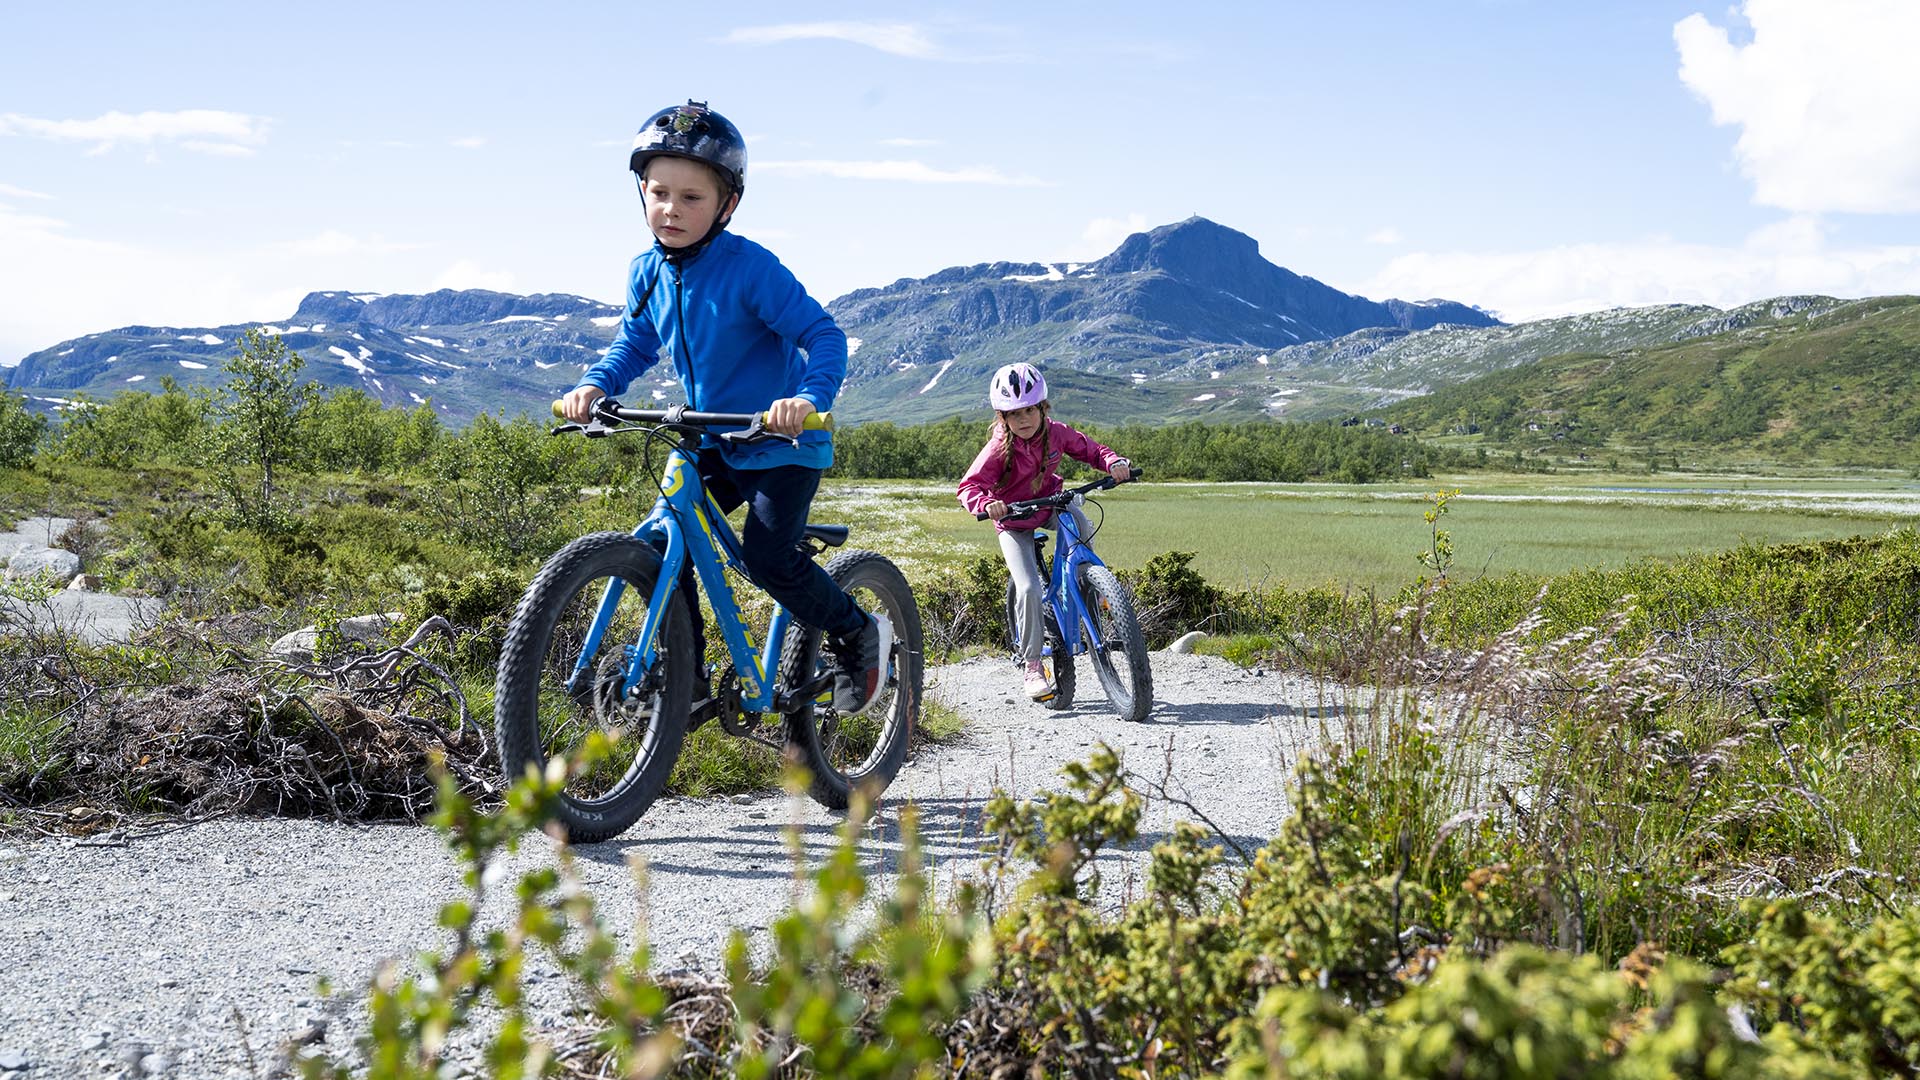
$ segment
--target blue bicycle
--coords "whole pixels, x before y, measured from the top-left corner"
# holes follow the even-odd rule
[[[695,469],[702,437],[712,429],[723,442],[746,443],[788,438],[764,430],[764,415],[628,409],[603,397],[590,423],[554,429],[597,437],[635,432],[670,446],[652,510],[632,532],[596,532],[568,543],[544,564],[522,598],[508,628],[497,675],[495,723],[501,757],[510,780],[555,761],[588,761],[569,773],[555,816],[575,843],[607,839],[629,828],[662,793],[687,733],[714,719],[729,733],[770,746],[809,769],[811,797],[831,808],[844,810],[856,789],[877,797],[904,763],[923,688],[921,621],[912,591],[894,563],[874,551],[846,551],[824,568],[868,613],[889,617],[894,631],[886,684],[863,711],[843,716],[832,707],[832,664],[821,657],[821,634],[774,604],[764,649],[756,647],[726,570],[747,579],[740,542]],[[717,672],[707,664],[696,595],[682,585],[682,569],[690,563],[713,611],[724,643],[724,662]],[[847,541],[848,526],[808,524],[802,546],[816,556]],[[604,737],[612,751],[582,756],[583,747]],[[806,427],[831,429],[829,415],[809,415]]]
[[[1042,498],[1008,503],[1008,518],[1024,517],[1045,509],[1055,510],[1060,543],[1052,561],[1042,608],[1044,632],[1043,654],[1051,659],[1055,693],[1043,703],[1052,710],[1071,707],[1075,692],[1074,655],[1086,653],[1111,704],[1123,719],[1136,722],[1146,719],[1152,704],[1152,677],[1145,643],[1130,593],[1091,548],[1092,535],[1081,536],[1078,523],[1068,508],[1085,501],[1087,494],[1116,487],[1121,482],[1109,476]],[[1006,620],[1017,650],[1018,642],[1014,586],[1009,582],[1006,595]],[[1041,566],[1046,566],[1046,532],[1033,530]]]

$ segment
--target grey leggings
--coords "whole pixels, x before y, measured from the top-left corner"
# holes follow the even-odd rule
[[[1007,530],[997,534],[1001,551],[1008,566],[1014,589],[1013,613],[1016,623],[1014,630],[1019,642],[1015,650],[1015,660],[1024,662],[1041,659],[1043,650],[1042,609],[1046,584],[1039,565],[1037,548],[1031,530]],[[1085,538],[1089,530],[1088,521],[1078,510],[1070,509],[1080,535]]]

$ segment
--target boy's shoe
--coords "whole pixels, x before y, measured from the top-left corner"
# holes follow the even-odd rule
[[[1047,672],[1043,661],[1039,660],[1028,661],[1025,667],[1024,682],[1025,691],[1032,700],[1043,702],[1052,698],[1055,694],[1055,687]]]
[[[836,661],[833,702],[835,709],[844,716],[864,712],[879,697],[886,678],[893,637],[890,619],[882,614],[868,616],[864,628],[847,638],[834,637],[829,639],[828,646]]]

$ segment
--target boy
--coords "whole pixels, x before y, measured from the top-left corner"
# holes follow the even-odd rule
[[[655,112],[636,135],[629,158],[656,244],[631,262],[626,315],[609,351],[562,400],[567,419],[584,424],[597,398],[620,393],[667,348],[691,409],[710,412],[767,412],[766,429],[799,438],[798,446],[780,440],[739,447],[707,440],[696,468],[722,510],[749,504],[741,545],[752,580],[800,621],[823,631],[837,666],[833,704],[843,715],[862,711],[875,699],[884,676],[892,629],[884,616],[872,618],[798,546],[821,475],[833,460],[830,432],[801,430],[806,415],[829,410],[845,375],[847,339],[832,319],[770,251],[724,230],[743,193],[747,154],[737,127],[699,102]]]

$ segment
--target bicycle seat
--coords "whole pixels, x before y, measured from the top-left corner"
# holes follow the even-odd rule
[[[809,523],[805,526],[804,535],[832,547],[842,546],[847,540],[850,533],[850,527],[845,525],[826,525]]]

